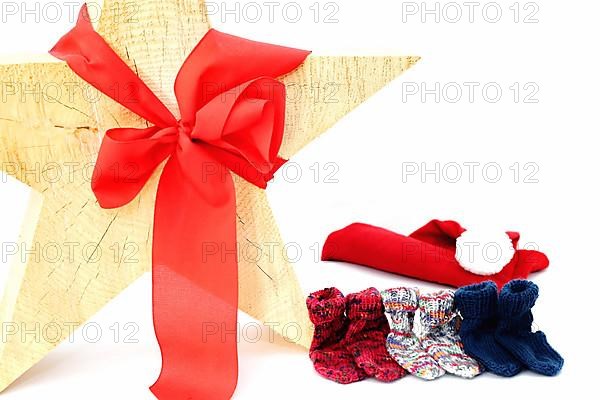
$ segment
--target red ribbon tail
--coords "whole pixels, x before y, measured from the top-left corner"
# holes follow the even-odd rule
[[[191,184],[181,170],[176,155],[168,161],[161,178],[156,201],[153,252],[153,314],[155,330],[163,358],[161,374],[151,390],[158,399],[165,400],[199,399],[206,400],[219,400],[228,399],[233,395],[237,382],[237,302],[238,292],[235,199],[235,191],[230,174],[221,175],[206,183],[207,191],[221,193],[218,197],[205,197],[198,189],[197,185]]]

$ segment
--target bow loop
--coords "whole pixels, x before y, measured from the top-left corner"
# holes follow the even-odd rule
[[[238,86],[261,77],[267,77],[276,78],[292,71],[302,64],[311,52],[307,51],[258,42],[230,35],[211,29],[202,39],[190,54],[182,66],[177,76],[175,84],[175,92],[181,114],[181,118],[184,123],[193,125],[197,111],[201,109],[214,98]]]
[[[245,83],[214,98],[196,113],[196,122],[191,134],[192,139],[208,143],[220,150],[218,157],[224,165],[252,183],[259,181],[258,186],[264,187],[265,182],[271,179],[274,173],[281,165],[278,153],[281,146],[284,130],[285,106],[285,87],[282,83],[271,78],[259,78]]]
[[[178,136],[176,128],[165,128],[151,127],[146,129],[124,128],[112,129],[107,132],[101,146],[92,178],[92,189],[101,207],[109,209],[120,207],[127,204],[135,198],[156,169],[173,151]]]

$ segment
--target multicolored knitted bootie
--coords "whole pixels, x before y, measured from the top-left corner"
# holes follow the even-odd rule
[[[346,384],[362,380],[367,376],[365,372],[355,364],[354,358],[342,343],[348,327],[348,320],[344,314],[346,302],[342,293],[337,288],[329,288],[311,294],[306,300],[310,318],[315,326],[315,331],[309,354],[316,371],[324,377],[339,383]]]
[[[406,371],[399,366],[389,354],[386,348],[386,338],[390,330],[384,311],[381,295],[377,289],[369,288],[359,293],[346,295],[346,314],[350,322],[344,340],[345,345],[354,358],[357,365],[364,370],[366,374],[384,382],[392,382],[406,375]]]
[[[453,309],[454,301],[454,292],[450,290],[443,290],[429,294],[421,294],[419,301],[420,319],[422,331],[421,340],[421,345],[446,372],[466,378],[473,378],[482,372],[481,368],[477,361],[467,355],[464,351],[463,346],[458,336],[456,326],[456,314]]]
[[[439,367],[435,360],[422,348],[419,340],[413,332],[413,327],[415,312],[418,306],[418,293],[417,289],[411,288],[399,288],[382,291],[382,297],[386,313],[390,316],[391,324],[391,331],[387,339],[386,345],[389,353],[402,367],[415,376],[428,380],[432,380],[444,375],[445,371]]]
[[[531,370],[540,374],[551,376],[558,374],[564,363],[563,359],[549,344],[544,333],[540,331],[533,333],[532,328],[533,316],[531,310],[539,296],[539,287],[532,282],[524,280],[514,280],[503,287],[500,293],[498,309],[499,323],[495,335],[496,340],[508,351]]]
[[[463,319],[460,326],[459,335],[461,339],[466,353],[479,361],[489,371],[497,375],[508,377],[518,374],[523,368],[522,364],[505,349],[494,337],[498,322],[497,310],[498,298],[497,288],[494,282],[488,281],[482,283],[463,287],[456,291],[455,296],[456,307]]]

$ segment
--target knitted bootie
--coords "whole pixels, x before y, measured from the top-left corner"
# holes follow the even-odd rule
[[[394,360],[386,350],[386,338],[390,330],[384,311],[381,296],[377,289],[369,288],[362,292],[346,296],[346,313],[350,322],[345,336],[344,345],[353,356],[357,365],[364,370],[367,375],[386,382],[394,381],[402,377],[407,373]]]
[[[420,318],[422,330],[421,345],[446,372],[466,378],[473,378],[482,372],[479,363],[465,353],[456,328],[456,314],[453,309],[454,301],[454,292],[450,290],[444,290],[434,293],[421,295],[419,299]]]
[[[344,314],[345,308],[345,300],[343,294],[335,288],[330,288],[313,293],[306,299],[310,318],[316,327],[309,353],[311,359],[317,372],[324,377],[339,383],[346,384],[364,379],[367,375],[355,363],[353,357],[341,342],[347,330],[348,321]]]
[[[463,319],[460,327],[459,334],[466,353],[480,362],[488,371],[501,376],[509,377],[518,374],[522,369],[522,364],[515,358],[496,341],[494,335],[498,324],[497,313],[498,295],[495,283],[489,281],[460,288],[455,294],[455,306]]]
[[[499,297],[499,324],[495,334],[496,340],[500,343],[514,356],[531,370],[540,374],[551,376],[558,374],[562,367],[564,362],[563,358],[548,344],[545,334],[540,331],[533,333],[531,329],[533,320],[531,309],[537,300],[539,291],[538,286],[531,282],[524,280],[514,280],[503,287]]]
[[[399,288],[397,289],[390,289],[382,292],[382,296],[386,312],[390,316],[391,324],[391,331],[387,338],[386,345],[389,353],[402,367],[415,376],[428,380],[432,380],[441,376],[445,373],[443,369],[439,367],[433,358],[422,348],[419,340],[413,332],[413,325],[415,312],[418,306],[418,293],[417,289],[409,288]]]

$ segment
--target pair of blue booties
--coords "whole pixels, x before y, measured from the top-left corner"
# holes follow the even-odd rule
[[[490,281],[461,288],[455,293],[455,305],[463,320],[459,332],[466,353],[476,359],[489,371],[500,376],[511,377],[526,369],[548,376],[555,376],[561,369],[565,360],[549,345],[544,332],[532,332],[533,316],[531,310],[539,296],[539,287],[533,283],[525,280],[514,280],[505,285],[499,293],[495,283]]]

